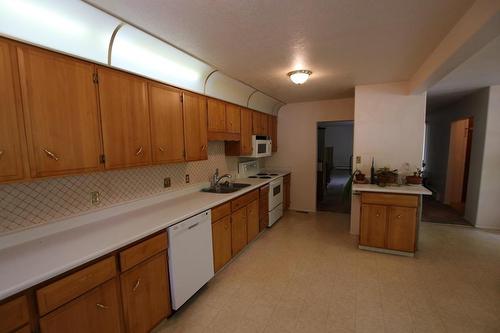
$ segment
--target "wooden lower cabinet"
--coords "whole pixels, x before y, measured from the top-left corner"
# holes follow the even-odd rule
[[[13,332],[16,333],[30,333],[31,331],[30,325],[26,325],[21,328]]]
[[[255,200],[253,201],[247,205],[247,240],[249,244],[258,234],[259,232],[259,200]]]
[[[29,323],[29,314],[28,301],[26,296],[21,296],[12,300],[0,305],[0,333],[6,333],[11,332],[17,328],[18,328]]]
[[[383,248],[386,246],[387,216],[387,209],[385,206],[368,204],[363,204],[361,210],[360,242],[361,245]]]
[[[132,333],[148,332],[157,324],[171,313],[170,304],[169,300],[170,296],[168,281],[167,257],[166,252],[162,252],[154,257],[121,274],[120,278],[121,282],[121,288],[124,316],[126,331]]]
[[[247,211],[246,206],[239,209],[232,213],[231,218],[231,228],[232,250],[232,255],[234,256],[239,252],[246,246],[248,241],[247,230]]]
[[[45,316],[40,319],[40,327],[42,333],[62,333],[71,332],[76,333],[121,332],[120,314],[118,296],[118,291],[116,279],[112,279],[63,306]]]
[[[387,238],[387,246],[389,249],[409,252],[413,252],[415,248],[417,208],[401,207],[389,207]]]
[[[217,272],[221,268],[231,259],[232,255],[232,251],[231,216],[225,216],[212,224],[213,258],[214,256],[214,272]]]

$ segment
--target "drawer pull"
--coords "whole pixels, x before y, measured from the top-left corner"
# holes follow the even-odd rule
[[[137,290],[140,284],[141,279],[139,278],[136,282],[132,290],[134,292]]]
[[[201,148],[202,151],[205,151],[206,147],[206,145],[202,145]]]
[[[97,308],[102,309],[108,309],[109,307],[100,303],[97,303],[96,306]]]
[[[397,214],[397,219],[399,219],[403,216],[400,214],[398,216]]]
[[[143,146],[140,146],[136,153],[134,154],[137,156],[141,155],[143,152]]]
[[[161,147],[159,147],[159,149],[161,152],[165,152],[167,150],[165,148]]]
[[[47,154],[47,156],[56,161],[60,160],[59,159],[59,157],[50,151],[44,148],[43,147],[43,151]]]
[[[227,224],[226,225],[225,223],[224,228],[226,231],[229,227],[229,225]]]
[[[4,153],[4,150],[0,150],[0,159]]]
[[[377,212],[376,217],[380,217],[380,213],[378,213]]]

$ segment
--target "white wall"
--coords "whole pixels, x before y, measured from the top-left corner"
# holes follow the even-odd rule
[[[354,99],[339,99],[320,101],[288,104],[282,107],[278,114],[278,152],[266,160],[266,168],[286,168],[292,172],[291,181],[291,210],[316,211],[316,172],[317,150],[317,123],[324,121],[353,120],[354,112]]]
[[[328,125],[325,130],[325,147],[333,147],[333,162],[335,167],[348,167],[353,151],[353,135],[354,127],[352,123],[340,123],[338,124]]]
[[[428,186],[437,193],[436,198],[441,201],[444,199],[447,169],[450,132],[451,123],[456,120],[473,117],[473,126],[470,165],[467,189],[467,194],[464,217],[473,224],[476,224],[481,182],[481,175],[483,167],[483,154],[485,142],[487,116],[488,112],[489,89],[484,89],[467,96],[452,104],[442,108],[434,110],[429,110],[426,117],[426,121],[428,128],[427,134],[426,157],[426,166],[425,173],[428,180]]]
[[[408,95],[408,85],[405,81],[397,83],[356,86],[355,91],[354,134],[354,156],[361,156],[362,161],[359,167],[364,173],[369,174],[371,158],[375,157],[375,168],[387,166],[403,171],[404,164],[409,163],[411,169],[421,166],[422,160],[426,98],[426,94]],[[359,196],[353,196],[351,211],[351,233],[359,234]]]
[[[481,179],[480,192],[476,223],[476,227],[500,229],[500,206],[498,201],[500,197],[500,104],[500,86],[492,86],[489,90],[489,99],[484,148]]]

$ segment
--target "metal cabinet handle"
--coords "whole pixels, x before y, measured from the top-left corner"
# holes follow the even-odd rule
[[[97,308],[104,309],[108,309],[109,307],[100,303],[97,303],[96,306]]]
[[[161,147],[159,147],[159,149],[161,152],[165,152],[167,150],[165,148]]]
[[[380,213],[378,213],[377,212],[376,217],[380,217]]]
[[[0,158],[3,156],[4,152],[4,150],[0,150]]]
[[[225,223],[224,228],[226,231],[229,227],[229,225],[227,224],[226,225]]]
[[[56,161],[60,160],[59,159],[59,157],[50,151],[44,148],[42,149],[47,155],[47,156]]]
[[[143,146],[140,146],[140,147],[135,154],[137,156],[138,156],[143,153]]]
[[[397,219],[399,219],[403,216],[400,214],[398,216],[397,214]]]
[[[203,151],[206,149],[206,145],[202,145],[201,148],[202,152]]]
[[[137,290],[140,284],[141,279],[139,278],[136,282],[132,290],[134,292]]]

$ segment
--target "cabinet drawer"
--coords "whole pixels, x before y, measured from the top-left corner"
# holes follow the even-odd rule
[[[389,194],[385,193],[381,193],[363,192],[361,195],[361,202],[364,204],[369,204],[388,205],[393,206],[414,207],[418,207],[418,196],[414,195]]]
[[[229,202],[222,204],[211,209],[211,220],[213,224],[215,222],[226,216],[230,215],[231,211],[231,204],[232,203]]]
[[[10,332],[15,329],[20,327],[25,324],[29,322],[29,315],[28,304],[26,296],[21,296],[1,305],[0,306],[0,333]]]
[[[110,257],[61,279],[47,286],[37,290],[36,294],[40,315],[44,315],[63,304],[79,296],[95,287],[112,278],[116,275],[115,257]]]
[[[245,206],[251,202],[258,199],[259,197],[259,191],[258,189],[243,195],[231,201],[231,209],[233,212]]]
[[[141,262],[151,257],[167,248],[167,233],[162,233],[158,235],[148,239],[119,253],[120,255],[120,259],[121,271],[127,270]]]

